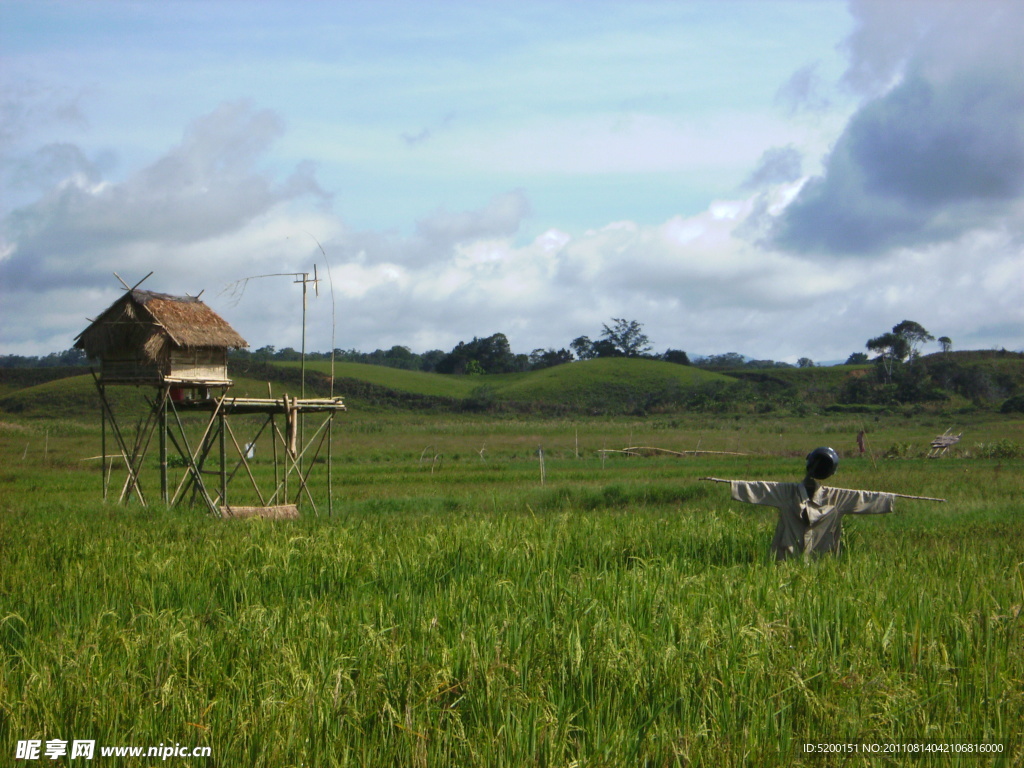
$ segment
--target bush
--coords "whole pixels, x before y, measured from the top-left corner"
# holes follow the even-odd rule
[[[903,459],[917,456],[920,452],[910,443],[894,443],[884,452],[884,457],[888,459]]]
[[[1005,414],[1014,413],[1024,413],[1024,394],[1020,394],[1009,398],[1003,403],[1000,409],[1000,412]]]
[[[1022,456],[1021,444],[1008,439],[1003,439],[998,441],[989,443],[980,443],[975,446],[976,453],[979,458],[995,459],[1014,459]]]
[[[828,413],[849,414],[885,414],[890,413],[890,407],[883,405],[878,405],[855,403],[842,403],[825,406],[824,411]]]
[[[496,406],[498,398],[495,389],[489,385],[482,385],[475,388],[470,392],[469,396],[462,400],[462,409],[471,412],[483,412],[491,410]]]

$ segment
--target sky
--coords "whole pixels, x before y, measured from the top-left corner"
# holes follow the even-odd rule
[[[321,283],[308,296],[306,349],[451,349],[459,342],[504,332],[515,352],[567,347],[580,335],[596,339],[614,318],[639,321],[658,353],[672,347],[694,356],[735,352],[762,360],[840,362],[906,318],[952,340],[954,349],[1024,349],[1024,8],[1018,0],[473,0],[262,0],[0,0],[0,354],[41,355],[70,348],[87,323],[122,295],[124,282],[163,293],[199,295],[253,347],[301,347],[303,289],[290,275],[316,271]]]

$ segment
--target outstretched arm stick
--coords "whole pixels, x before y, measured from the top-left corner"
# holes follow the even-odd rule
[[[942,498],[923,496],[911,495],[887,492],[879,492],[895,497],[909,499],[944,503],[948,500]],[[729,483],[733,482],[732,480],[710,477],[702,477],[698,480],[722,483]]]
[[[889,495],[900,498],[904,498],[913,500],[917,500],[937,502],[946,502],[947,500],[943,498],[910,495],[895,493],[887,493]]]

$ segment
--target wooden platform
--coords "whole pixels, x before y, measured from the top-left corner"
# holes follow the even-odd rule
[[[221,408],[227,414],[286,414],[290,412],[309,413],[320,413],[347,410],[341,397],[327,398],[294,398],[290,397],[276,398],[253,398],[224,396]],[[216,410],[219,399],[211,398],[200,400],[187,400],[175,403],[174,408],[185,411],[189,410],[208,411]]]

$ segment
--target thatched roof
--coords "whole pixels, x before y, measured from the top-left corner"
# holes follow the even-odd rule
[[[100,358],[113,354],[134,351],[155,362],[161,360],[173,348],[240,348],[248,346],[247,342],[223,319],[197,298],[176,296],[136,289],[128,292],[105,311],[76,338],[75,347],[84,350],[90,358]]]

